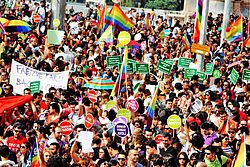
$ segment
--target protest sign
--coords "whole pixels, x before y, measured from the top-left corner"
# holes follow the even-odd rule
[[[125,45],[129,43],[131,39],[131,37],[129,33],[125,31],[121,31],[118,36],[119,43],[122,43],[120,44]]]
[[[133,72],[137,71],[136,70],[136,64],[138,64],[135,60],[131,59],[128,59],[128,64],[131,63],[133,64]]]
[[[126,109],[130,109],[134,112],[136,112],[138,110],[139,106],[138,102],[134,99],[131,99],[127,101],[126,104]]]
[[[246,81],[250,80],[250,70],[246,70],[246,68],[243,72],[243,78],[242,76],[243,80],[248,80]]]
[[[30,82],[30,88],[31,94],[38,93],[40,92],[40,81],[33,81],[35,82]]]
[[[170,115],[167,120],[167,123],[170,128],[174,129],[178,129],[181,125],[181,119],[178,115],[172,114],[174,115]]]
[[[73,131],[73,125],[68,121],[63,121],[58,125],[60,126],[62,130],[62,134],[66,136],[70,135]]]
[[[134,72],[133,63],[128,63],[127,66],[127,73],[133,73]]]
[[[218,70],[214,70],[213,73],[213,77],[216,78],[220,78],[221,76],[221,72]]]
[[[201,110],[203,106],[202,101],[198,99],[196,99],[193,103],[191,107],[190,108],[191,112],[194,114],[198,113],[200,110],[201,112]]]
[[[238,72],[233,68],[229,77],[231,82],[233,82],[233,83],[235,86],[237,81],[239,77],[239,76]]]
[[[93,126],[94,122],[94,118],[92,114],[88,113],[85,117],[84,122],[85,127],[88,129],[89,129]]]
[[[197,73],[196,73],[199,77],[199,81],[204,81],[206,78],[206,76],[204,72],[197,71]]]
[[[206,53],[210,52],[210,46],[198,44],[196,43],[192,43],[191,49],[191,53],[192,52],[199,54],[205,55]]]
[[[64,31],[56,30],[48,30],[47,33],[48,38],[47,39],[47,43],[49,44],[60,45],[63,39],[64,35]]]
[[[122,123],[127,124],[128,123],[126,118],[122,116],[120,116],[116,118],[112,121],[113,126],[115,126],[119,123]]]
[[[193,69],[187,68],[186,70],[185,68],[184,74],[184,78],[186,78],[191,79],[192,77],[192,76],[197,74],[197,69]]]
[[[157,135],[156,135],[154,140],[156,141],[156,144],[161,144],[163,140],[163,135],[161,134]]]
[[[81,131],[79,134],[77,141],[82,143],[82,152],[86,153],[91,152],[93,152],[92,144],[93,138],[94,137],[93,132],[87,131]]]
[[[157,67],[158,70],[164,73],[169,74],[170,73],[172,68],[172,64],[169,64],[168,62],[161,60],[159,60]]]
[[[13,88],[13,92],[19,94],[23,95],[23,90],[30,87],[30,82],[39,81],[40,81],[40,90],[42,90],[44,94],[48,92],[49,88],[52,87],[58,88],[67,89],[68,77],[69,71],[59,72],[45,72],[36,70],[19,63],[14,60],[12,60],[11,70],[10,77],[10,84],[12,84],[14,89]]]
[[[115,134],[120,137],[125,137],[129,134],[128,133],[129,130],[127,125],[121,122],[115,125]]]
[[[136,64],[136,72],[140,74],[148,74],[149,72],[149,65],[147,64]]]
[[[106,105],[106,110],[108,110],[108,111],[116,106],[116,101],[112,100],[113,101],[109,101]]]
[[[205,67],[205,74],[208,75],[212,75],[213,73],[214,68],[214,64],[210,63],[207,63]]]
[[[189,58],[180,57],[178,61],[178,67],[181,68],[188,68],[190,64],[193,60]]]
[[[106,58],[107,64],[107,66],[110,67],[117,66],[120,62],[121,64],[121,56],[109,56]]]
[[[88,92],[88,96],[89,100],[93,103],[96,103],[97,101],[97,94],[95,90],[91,90]]]
[[[131,112],[126,109],[122,109],[118,110],[116,117],[117,115],[117,117],[122,116],[126,118],[128,122],[130,122],[131,116]]]
[[[174,61],[173,59],[167,59],[163,61],[167,62],[169,64],[173,65]]]
[[[58,19],[54,19],[53,21],[53,25],[54,27],[58,27],[60,24],[60,20]]]

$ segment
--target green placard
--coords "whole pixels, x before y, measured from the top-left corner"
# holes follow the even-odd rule
[[[128,122],[130,122],[131,116],[131,112],[126,109],[122,109],[118,110],[116,117],[117,115],[117,117],[121,116],[125,117]]]
[[[205,69],[205,74],[208,75],[213,75],[214,66],[215,65],[211,63],[207,63]]]
[[[197,71],[197,75],[199,76],[199,80],[202,81],[204,81],[206,78],[206,76],[204,72],[201,72]]]
[[[114,107],[116,106],[116,101],[112,100],[113,101],[110,101],[106,104],[106,108],[108,111]]]
[[[168,62],[161,60],[159,60],[157,67],[158,70],[164,73],[169,74],[170,73],[172,68],[172,64],[169,64]]]
[[[135,60],[131,59],[128,59],[128,63],[132,63],[133,65],[133,71],[136,71],[136,64],[138,64]]]
[[[230,78],[230,82],[231,80],[235,86],[237,81],[239,77],[239,76],[238,72],[233,68],[229,77]]]
[[[186,58],[180,57],[178,61],[178,67],[181,68],[188,68],[190,64],[193,60],[189,58]]]
[[[121,56],[109,56],[106,58],[107,62],[107,66],[110,67],[117,66],[120,62],[121,64]]]
[[[246,70],[246,68],[243,72],[243,78],[242,76],[243,80],[248,80],[246,81],[250,80],[250,70]]]
[[[173,65],[174,61],[173,59],[167,59],[163,61],[167,62],[169,64]]]
[[[147,64],[136,64],[136,72],[142,74],[148,74],[149,72],[149,65]]]
[[[40,92],[40,81],[33,81],[35,82],[30,82],[30,88],[31,94],[38,93]]]
[[[222,77],[221,76],[221,74],[219,70],[214,70],[213,73],[213,77],[218,78]]]
[[[191,79],[192,77],[192,76],[197,74],[197,69],[193,69],[187,68],[186,70],[185,68],[184,74],[184,78],[186,78]]]
[[[129,73],[133,73],[134,72],[133,63],[128,63],[127,66],[127,72]]]

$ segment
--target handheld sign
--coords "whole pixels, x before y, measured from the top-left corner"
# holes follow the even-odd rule
[[[97,101],[97,94],[95,90],[91,90],[88,92],[88,96],[89,100],[93,103],[96,103]]]
[[[120,116],[116,118],[112,121],[113,126],[115,126],[119,123],[122,123],[127,124],[128,123],[126,118],[122,116]]]
[[[71,123],[68,121],[63,121],[58,125],[60,126],[62,130],[62,134],[66,136],[70,135],[73,131],[73,127]]]
[[[236,85],[237,79],[238,81],[239,76],[238,72],[233,68],[229,77],[230,78],[230,82],[231,80],[233,84]]]
[[[193,60],[189,58],[186,58],[180,57],[178,61],[178,67],[181,68],[188,68],[190,64]]]
[[[106,105],[106,108],[108,111],[116,106],[116,101],[112,100],[113,101],[109,101]]]
[[[109,56],[106,58],[107,62],[107,66],[110,67],[117,66],[120,62],[121,64],[121,56]]]
[[[33,16],[33,19],[35,23],[39,23],[40,21],[40,16],[36,14]]]
[[[131,99],[127,101],[126,104],[126,109],[130,109],[134,112],[136,112],[138,110],[139,106],[138,102],[136,100],[132,99]]]
[[[129,33],[125,31],[121,31],[118,36],[118,38],[119,42],[123,45],[126,45],[130,42],[131,38],[131,37]]]
[[[168,62],[161,60],[159,60],[157,67],[158,70],[164,73],[169,74],[170,73],[172,68],[172,64],[169,64]]]
[[[208,75],[212,75],[213,73],[214,68],[214,64],[210,63],[207,63],[205,69],[205,74]]]
[[[38,93],[40,92],[40,81],[33,81],[35,82],[30,82],[30,88],[31,94]]]
[[[197,71],[197,75],[199,76],[199,81],[204,81],[206,78],[206,76],[204,72]]]
[[[218,78],[222,77],[221,76],[221,74],[219,70],[214,70],[213,73],[213,77]]]
[[[142,37],[140,33],[139,33],[135,35],[134,38],[135,41],[139,41],[141,38]]]
[[[186,78],[191,79],[193,76],[194,75],[198,74],[197,73],[197,69],[193,69],[187,68],[186,70],[185,68],[184,74],[184,78]]]
[[[54,19],[53,22],[54,27],[58,27],[60,24],[60,20],[58,19]]]
[[[116,117],[117,115],[117,117],[121,116],[125,117],[128,122],[130,122],[131,116],[131,112],[126,109],[122,109],[118,110]]]
[[[116,123],[115,130],[115,134],[120,137],[125,137],[129,134],[128,133],[129,130],[127,125],[123,123],[118,123],[117,125]]]
[[[178,129],[181,125],[181,119],[178,115],[172,114],[174,115],[169,116],[167,120],[167,123],[170,128],[174,129]]]
[[[193,104],[190,109],[192,113],[196,114],[196,113],[200,112],[203,106],[202,101],[198,99],[197,98]]]
[[[163,140],[163,136],[160,134],[158,135],[156,135],[154,140],[156,141],[156,144],[161,144]]]
[[[94,118],[92,114],[88,113],[85,117],[84,122],[85,127],[88,129],[89,129],[93,126],[94,122]]]
[[[136,69],[137,73],[142,74],[149,74],[149,65],[147,64],[136,64]]]
[[[206,53],[210,52],[210,47],[206,45],[204,45],[193,43],[191,47],[191,52],[193,52],[199,54],[205,55]]]
[[[250,70],[246,70],[246,68],[243,72],[243,78],[242,76],[243,80],[248,80],[246,81],[250,80]]]

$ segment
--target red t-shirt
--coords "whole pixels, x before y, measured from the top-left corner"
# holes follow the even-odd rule
[[[12,137],[9,137],[7,141],[7,146],[8,144],[9,149],[16,153],[18,153],[20,149],[21,144],[28,141],[27,140],[26,138],[22,136],[18,139],[15,139],[14,136],[10,136]]]

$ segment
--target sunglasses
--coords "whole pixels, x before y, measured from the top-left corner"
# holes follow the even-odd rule
[[[21,129],[19,132],[19,130],[15,130],[16,134],[17,132],[22,133]]]
[[[231,132],[231,134],[235,134],[235,132],[231,131],[227,132],[230,134]]]
[[[126,159],[122,158],[118,158],[118,160],[124,161]]]
[[[207,153],[205,152],[206,155],[210,155],[212,153]]]

